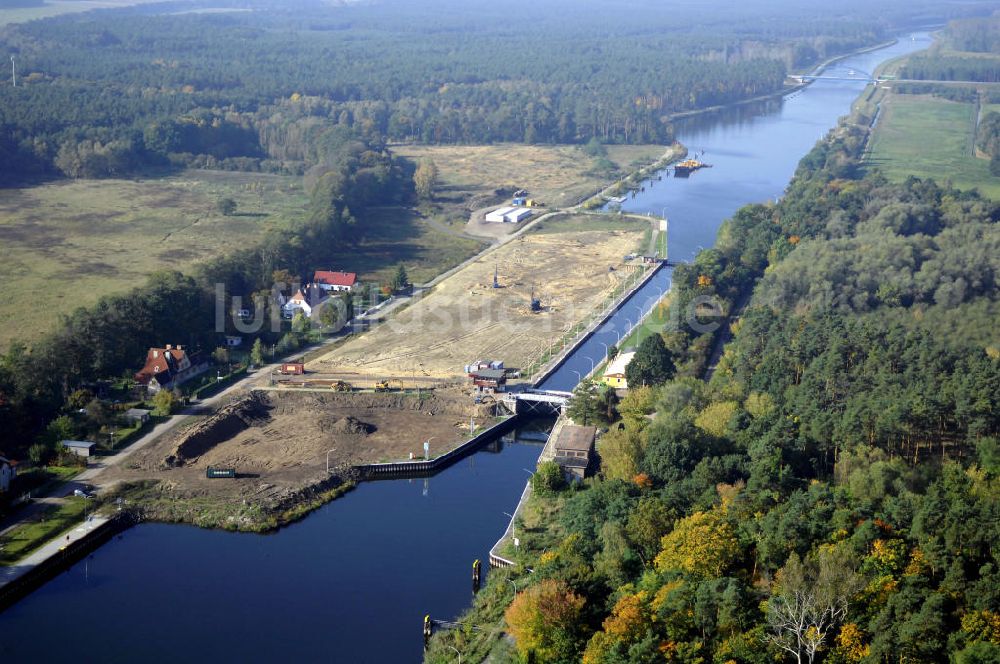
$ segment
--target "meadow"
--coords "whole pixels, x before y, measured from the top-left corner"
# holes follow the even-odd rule
[[[80,306],[92,305],[102,296],[140,285],[149,274],[161,270],[186,270],[201,261],[253,243],[270,229],[288,224],[303,214],[307,201],[299,178],[257,174],[207,171],[188,171],[168,177],[143,180],[64,180],[22,188],[0,190],[0,270],[5,296],[0,303],[0,349],[15,339],[29,341],[52,329],[61,316]],[[237,213],[227,216],[218,211],[217,202],[224,197],[237,201]]]
[[[994,198],[1000,197],[1000,179],[989,174],[989,161],[973,156],[973,143],[975,128],[974,106],[969,103],[955,102],[933,97],[889,94],[882,103],[882,114],[873,136],[868,165],[881,171],[893,181],[903,181],[909,176],[935,179],[940,182],[950,181],[959,189],[978,189],[982,194]]]

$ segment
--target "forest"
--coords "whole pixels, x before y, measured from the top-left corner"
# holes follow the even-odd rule
[[[671,114],[730,102],[781,90],[787,72],[849,50],[885,40],[890,31],[913,22],[978,11],[977,4],[885,1],[876,9],[868,3],[848,2],[847,15],[834,16],[814,3],[718,3],[708,7],[677,7],[639,0],[583,5],[554,0],[544,7],[521,0],[484,4],[437,0],[413,3],[396,0],[335,6],[316,0],[254,0],[250,3],[214,2],[209,6],[239,11],[173,13],[192,6],[183,2],[73,15],[5,27],[0,32],[0,48],[15,55],[21,73],[18,88],[0,87],[0,182],[41,176],[108,177],[173,165],[300,173],[312,140],[329,124],[347,125],[366,138],[437,143],[528,142],[669,142],[672,137]]]
[[[704,382],[704,359],[715,338],[684,326],[661,335],[667,358],[659,375],[643,365],[641,383],[620,400],[582,386],[571,401],[570,412],[591,412],[606,431],[598,442],[601,474],[570,487],[542,466],[531,481],[536,493],[528,511],[545,516],[520,525],[523,568],[511,572],[519,590],[513,601],[503,579],[477,601],[472,617],[504,619],[522,661],[603,663],[646,662],[996,662],[1000,656],[1000,572],[996,551],[1000,530],[1000,338],[996,333],[1000,204],[917,178],[896,185],[858,166],[867,123],[853,116],[804,158],[786,196],[777,204],[746,206],[721,228],[716,246],[675,270],[672,307],[685,308],[697,295],[715,296],[729,314],[749,292],[753,294],[711,379]],[[452,633],[435,637],[426,661],[447,662],[448,644],[476,653],[480,636]]]

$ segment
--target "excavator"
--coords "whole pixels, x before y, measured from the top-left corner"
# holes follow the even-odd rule
[[[377,381],[374,388],[376,392],[389,392],[396,389],[401,391],[403,387],[402,381],[398,379],[386,379],[388,380]]]

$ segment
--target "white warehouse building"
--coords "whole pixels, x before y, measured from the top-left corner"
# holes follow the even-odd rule
[[[529,208],[517,207],[502,207],[487,214],[485,217],[485,222],[502,223],[517,223],[531,216],[532,212]]]

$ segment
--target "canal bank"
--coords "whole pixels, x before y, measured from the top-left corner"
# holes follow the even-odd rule
[[[179,658],[255,661],[328,659],[333,651],[341,661],[419,661],[421,654],[419,627],[423,615],[454,616],[470,604],[469,565],[484,558],[510,520],[505,514],[523,493],[526,473],[538,458],[540,446],[513,442],[495,451],[479,450],[432,478],[367,483],[287,529],[266,537],[159,524],[141,524],[96,551],[87,562],[75,565],[0,616],[0,656],[6,661],[37,661],[40,646],[46,659],[71,659],[86,651],[106,662],[173,661]],[[850,105],[862,86],[820,81],[784,103],[766,102],[756,117],[747,109],[707,122],[684,121],[684,134],[709,146],[715,168],[694,174],[688,181],[671,180],[648,190],[627,205],[656,214],[669,205],[672,257],[688,260],[700,245],[711,246],[720,223],[742,204],[779,196],[799,159]],[[578,353],[569,362],[590,369],[589,360]],[[50,639],[52,625],[58,624],[62,638]],[[107,638],[107,625],[114,625],[114,638]]]

